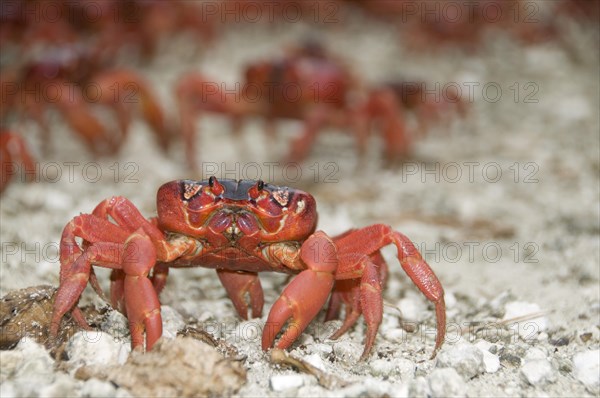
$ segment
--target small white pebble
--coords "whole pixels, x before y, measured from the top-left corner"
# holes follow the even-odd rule
[[[389,360],[385,359],[375,359],[369,362],[371,370],[371,374],[375,376],[387,376],[391,375],[396,372],[396,368],[393,362]]]
[[[307,362],[309,364],[321,370],[324,370],[326,366],[321,356],[320,355],[315,353],[316,354],[312,354],[303,356],[303,360]]]
[[[360,382],[367,388],[367,396],[386,396],[395,395],[396,390],[394,385],[387,381],[382,380],[378,378],[366,377]]]
[[[314,344],[314,338],[312,335],[305,333],[303,333],[297,340],[297,344],[301,345],[305,345],[308,346]]]
[[[293,374],[287,374],[285,375],[275,375],[270,378],[270,385],[272,390],[277,391],[282,391],[290,389],[294,389],[300,387],[305,383],[301,375]]]
[[[487,373],[494,373],[500,369],[500,361],[498,356],[490,352],[489,349],[493,344],[490,343],[484,340],[481,340],[474,344],[476,347],[480,349],[483,355],[483,361],[486,374]]]
[[[498,356],[489,352],[490,351],[482,351],[483,355],[483,359],[485,371],[487,373],[493,373],[497,372],[500,368],[500,361]]]
[[[533,359],[526,362],[521,368],[520,374],[525,381],[534,386],[541,386],[550,383],[554,383],[557,379],[556,371],[548,360],[544,359]]]
[[[587,351],[578,353],[573,356],[573,370],[574,376],[590,390],[594,394],[598,394],[600,387],[600,350],[594,350],[592,351]]]
[[[542,360],[540,359],[546,360],[547,358],[547,353],[542,349],[537,347],[533,347],[528,349],[526,354],[522,361],[526,362],[536,360]]]
[[[117,340],[112,336],[106,333],[98,331],[83,331],[75,334],[69,341],[66,348],[70,363],[76,366],[87,365],[105,365],[118,364],[130,351],[130,343],[124,340]]]
[[[432,398],[433,397],[466,397],[466,386],[464,381],[454,368],[439,368],[432,371],[428,378],[428,383]]]
[[[437,358],[436,367],[441,368],[454,368],[462,376],[466,379],[470,379],[484,372],[483,354],[480,349],[471,344],[463,342],[439,353]]]
[[[402,380],[405,381],[415,379],[416,365],[413,361],[405,358],[399,358],[394,361],[394,363],[397,368],[397,372],[399,372]]]

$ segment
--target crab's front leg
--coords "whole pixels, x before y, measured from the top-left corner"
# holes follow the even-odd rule
[[[277,344],[277,348],[284,349],[290,346],[300,335],[324,305],[333,287],[334,277],[338,264],[336,247],[332,240],[323,232],[318,231],[306,240],[300,249],[299,258],[306,268],[298,274],[284,290],[280,297],[274,304],[269,314],[262,337],[262,349],[266,350],[273,345],[276,337],[287,322],[287,327]]]

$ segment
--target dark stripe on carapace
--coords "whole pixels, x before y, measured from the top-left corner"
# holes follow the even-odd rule
[[[224,179],[216,181],[224,187],[224,191],[221,198],[237,201],[249,200],[248,190],[258,183],[256,180],[243,180]],[[182,198],[187,201],[194,197],[185,197],[185,193],[191,191],[187,187],[195,185],[202,187],[209,185],[209,180],[198,181],[190,180],[181,180],[181,186]],[[271,193],[279,191],[284,191],[289,193],[288,203],[294,191],[288,188],[276,186],[266,183],[263,184],[263,189]],[[274,202],[281,206],[283,205],[274,200]],[[198,189],[196,194],[200,192],[203,189]]]

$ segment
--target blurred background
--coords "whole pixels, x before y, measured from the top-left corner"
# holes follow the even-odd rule
[[[374,223],[387,223],[413,240],[446,287],[449,321],[457,323],[544,314],[534,338],[551,348],[551,339],[569,335],[574,344],[597,348],[600,301],[598,290],[599,236],[599,3],[595,1],[390,1],[386,0],[260,1],[3,1],[0,7],[1,152],[2,174],[0,214],[2,251],[0,293],[41,283],[58,284],[58,244],[63,226],[76,214],[89,212],[102,200],[113,195],[127,196],[147,217],[155,216],[157,188],[169,180],[218,178],[255,179],[303,189],[317,197],[320,228],[333,235]],[[215,275],[208,269],[174,271],[160,300],[189,318],[221,320],[236,315]],[[383,251],[391,272],[385,295],[388,304],[377,344],[396,346],[390,330],[399,329],[400,309],[404,319],[435,325],[427,303],[401,271],[392,249]],[[286,282],[283,276],[265,275],[267,310]],[[568,382],[547,387],[550,393],[587,392],[567,373],[561,374]],[[507,316],[507,303],[525,303],[521,310]],[[471,393],[486,391],[480,381],[473,381]],[[98,271],[102,286],[108,288],[108,272]],[[581,333],[593,333],[593,340],[580,341]],[[362,342],[359,326],[352,339]]]

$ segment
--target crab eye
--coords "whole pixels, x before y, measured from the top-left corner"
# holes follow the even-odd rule
[[[258,180],[257,183],[248,190],[248,193],[251,199],[257,199],[264,188],[264,183],[262,180]]]
[[[211,176],[209,179],[209,186],[212,192],[215,196],[219,196],[220,195],[224,192],[224,188],[222,184],[219,183],[215,176]]]

